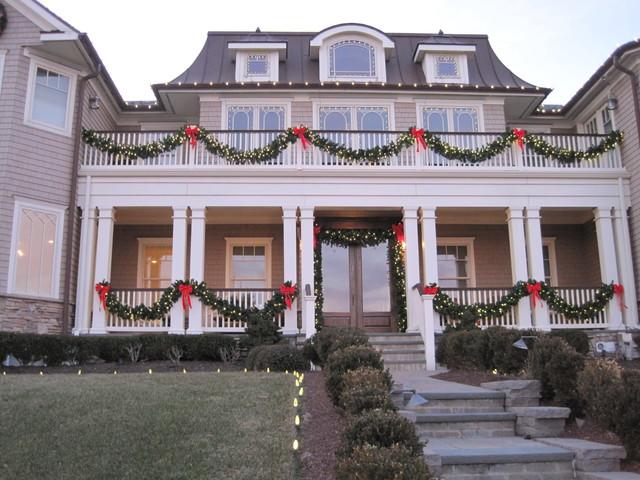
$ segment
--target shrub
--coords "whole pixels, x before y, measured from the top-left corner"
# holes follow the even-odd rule
[[[405,448],[412,454],[417,456],[422,454],[424,445],[419,439],[416,433],[414,424],[394,411],[368,410],[359,415],[350,417],[343,432],[343,445],[339,453],[341,457],[349,457],[356,448],[367,444],[375,446],[388,448],[398,443]]]
[[[584,331],[578,330],[555,330],[550,333],[551,337],[552,336],[558,337],[563,339],[579,353],[583,355],[588,355],[590,351],[590,341],[588,335]]]
[[[349,327],[325,327],[315,334],[309,341],[305,350],[308,359],[321,366],[324,366],[330,354],[337,350],[350,346],[359,345],[368,345],[369,341],[367,336],[362,330]]]
[[[281,335],[279,331],[279,327],[271,316],[255,311],[248,314],[246,331],[249,342],[253,345],[269,345],[277,343],[281,339]]]
[[[265,370],[268,368],[274,371],[283,371],[287,370],[292,371],[303,371],[308,370],[309,366],[308,362],[304,357],[300,350],[287,344],[278,344],[276,345],[270,345],[262,346],[254,358],[253,368],[257,370]]]
[[[365,445],[354,448],[350,458],[343,458],[338,461],[336,467],[336,480],[427,480],[432,478],[426,465],[421,455],[416,456],[409,450],[401,445],[395,444],[390,447],[386,448],[369,445]]]
[[[184,345],[185,353],[184,360],[213,361],[220,361],[220,348],[231,348],[237,345],[238,341],[234,338],[230,336],[217,333],[204,333],[206,334],[191,336],[186,336],[182,338],[188,339]]]
[[[622,372],[622,383],[613,407],[613,415],[612,430],[619,437],[626,449],[629,459],[640,459],[640,370],[627,369]]]
[[[516,374],[521,372],[525,369],[527,357],[527,351],[513,346],[523,335],[522,331],[507,329],[503,327],[490,327],[483,331],[484,339],[482,345],[485,368],[491,371],[495,369],[502,374]]]
[[[256,346],[250,349],[245,362],[245,367],[250,370],[253,370],[255,367],[257,357],[260,352],[268,346],[263,345],[261,346]]]
[[[543,399],[552,400],[556,403],[571,408],[574,414],[580,414],[580,402],[577,392],[577,378],[584,365],[584,356],[580,354],[563,339],[551,336],[545,336],[537,339],[530,353],[529,362],[529,371],[532,377],[541,381],[541,391]]]
[[[459,369],[469,368],[470,369],[484,369],[484,332],[478,329],[472,330],[451,331],[444,334],[439,344],[440,348],[440,352],[438,356],[445,365],[450,368]]]
[[[380,353],[368,346],[351,346],[340,350],[337,350],[329,355],[324,370],[327,390],[333,401],[337,406],[343,387],[343,375],[348,371],[367,366],[383,371],[383,362]]]
[[[614,405],[619,395],[622,382],[622,370],[614,359],[595,358],[587,361],[585,367],[578,375],[577,387],[578,393],[584,405],[585,412],[598,423],[605,428],[612,429],[613,413],[612,405]]]
[[[637,349],[640,350],[640,333],[633,335],[633,337],[632,337]]]
[[[384,372],[378,369],[367,367],[362,367],[346,372],[343,376],[343,389],[340,399],[340,405],[348,414],[358,414],[365,410],[377,409],[390,410],[396,410],[390,395],[393,383],[392,377],[388,371]]]

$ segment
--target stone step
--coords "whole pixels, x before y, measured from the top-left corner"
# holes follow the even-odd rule
[[[414,407],[404,407],[417,412],[434,413],[489,413],[504,412],[504,394],[500,392],[468,392],[448,393],[429,392],[419,394],[429,402],[426,404]],[[405,404],[411,397],[412,393],[404,392],[404,398]]]
[[[512,413],[504,412],[448,413],[419,413],[412,411],[403,411],[403,415],[415,422],[416,430],[419,436],[426,439],[441,438],[464,438],[487,437],[513,437],[515,433],[515,424],[516,416]]]
[[[420,342],[423,346],[424,344],[422,337],[420,333],[369,333],[368,336],[370,344],[375,345],[390,343],[398,344],[411,343]]]
[[[386,340],[376,341],[370,341],[371,346],[379,350],[390,349],[405,349],[409,350],[418,349],[424,349],[424,342],[419,338],[417,339]]]
[[[574,478],[572,465],[573,453],[567,450],[542,444],[534,441],[514,438],[431,439],[424,449],[425,461],[429,466],[432,473],[445,480],[493,480],[497,479],[522,480],[566,480]]]
[[[415,362],[425,362],[425,354],[424,349],[385,349],[381,351],[382,357],[385,362],[389,361],[400,360],[411,360]]]
[[[626,457],[626,452],[624,447],[615,445],[606,444],[571,438],[539,438],[539,442],[550,446],[563,448],[572,452],[575,457],[575,466],[577,471],[586,472],[615,472],[620,470],[620,461]]]
[[[578,472],[577,480],[640,480],[640,474],[629,472]]]
[[[418,371],[426,371],[426,365],[424,357],[421,361],[409,360],[394,360],[384,361],[384,367],[392,372],[407,371],[415,372]]]

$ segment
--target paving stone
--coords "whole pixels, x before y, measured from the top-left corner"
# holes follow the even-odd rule
[[[516,434],[520,436],[528,436],[532,438],[549,437],[555,437],[561,434],[564,430],[566,418],[570,416],[570,409],[561,407],[518,407],[507,409],[511,412],[517,414],[516,429]]]
[[[506,396],[505,403],[505,407],[531,407],[539,405],[540,391],[540,383],[536,380],[508,380],[504,381],[488,382],[481,384],[481,387],[493,390],[504,392]]]

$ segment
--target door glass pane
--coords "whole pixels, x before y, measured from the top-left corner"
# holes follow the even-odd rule
[[[171,269],[172,257],[171,255],[172,247],[163,245],[147,245],[145,248],[144,265],[143,288],[163,288],[169,286],[171,279]]]
[[[391,310],[390,305],[390,278],[388,260],[388,245],[385,243],[375,246],[362,248],[362,278],[363,312],[388,312]]]
[[[325,312],[340,313],[350,311],[350,303],[349,298],[350,294],[349,275],[349,249],[343,247],[323,246],[322,253],[323,293],[324,297],[324,305],[323,309]]]

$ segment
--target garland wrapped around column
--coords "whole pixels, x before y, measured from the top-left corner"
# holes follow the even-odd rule
[[[556,290],[546,283],[531,279],[527,281],[520,281],[514,285],[509,293],[492,303],[477,303],[469,305],[462,305],[456,302],[434,283],[424,287],[424,294],[435,294],[433,303],[435,311],[443,315],[458,321],[471,317],[475,319],[486,318],[495,318],[503,316],[523,298],[532,295],[532,305],[535,309],[534,298],[537,304],[540,300],[545,302],[551,310],[570,319],[581,320],[593,318],[604,310],[613,297],[623,290],[619,284],[602,284],[594,296],[593,300],[577,305],[570,304],[560,296]]]
[[[333,141],[303,126],[288,129],[280,133],[267,145],[249,150],[242,151],[223,143],[201,126],[189,125],[176,132],[156,141],[141,145],[120,144],[105,135],[90,129],[82,129],[82,139],[86,144],[103,152],[132,160],[139,158],[144,159],[157,156],[174,150],[187,142],[194,148],[199,140],[207,151],[217,156],[225,158],[230,164],[259,164],[271,161],[300,139],[305,150],[309,144],[327,153],[340,158],[351,164],[375,165],[385,163],[389,157],[397,155],[402,151],[415,146],[430,149],[444,158],[470,163],[481,163],[494,156],[501,154],[514,143],[523,148],[525,143],[536,154],[555,159],[561,163],[573,163],[594,159],[617,146],[623,139],[623,133],[619,131],[610,132],[597,144],[592,145],[584,151],[564,148],[552,145],[539,135],[528,133],[520,129],[513,129],[497,135],[496,139],[478,148],[465,148],[452,145],[442,139],[435,133],[412,127],[405,133],[399,134],[396,139],[383,145],[377,145],[367,149],[355,149]]]
[[[324,298],[322,292],[322,244],[344,247],[355,245],[366,247],[379,245],[384,242],[389,241],[388,257],[391,281],[391,293],[393,312],[396,319],[398,331],[405,332],[407,325],[406,296],[406,286],[404,260],[404,245],[397,239],[399,230],[393,226],[387,229],[337,229],[316,227],[315,233],[316,241],[314,253],[314,275],[316,302],[315,306],[316,312],[316,328],[321,329],[323,324],[323,312]]]
[[[219,297],[209,289],[205,282],[198,282],[192,279],[187,281],[180,280],[173,283],[165,289],[160,298],[150,306],[142,304],[132,306],[121,303],[111,289],[110,283],[104,280],[96,285],[96,292],[100,297],[104,309],[110,313],[123,319],[140,320],[157,320],[168,314],[175,303],[182,300],[184,309],[190,308],[190,294],[198,297],[202,303],[215,310],[222,315],[236,321],[247,321],[250,314],[258,314],[272,319],[291,305],[288,300],[294,300],[299,294],[297,286],[290,281],[284,282],[281,286],[265,304],[261,309],[255,307],[246,309]]]

